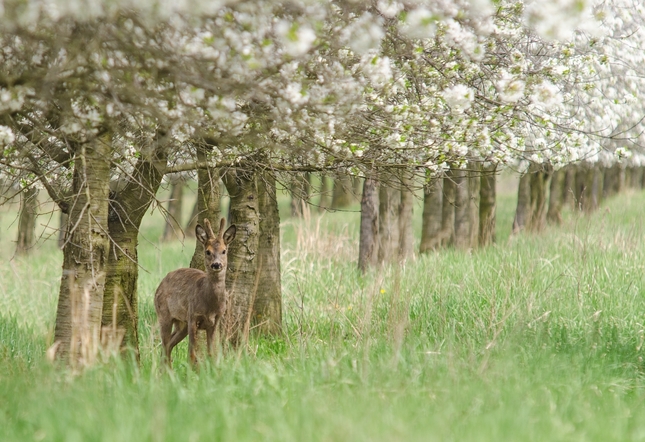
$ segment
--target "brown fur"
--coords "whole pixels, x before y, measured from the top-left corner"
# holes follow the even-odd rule
[[[159,322],[164,353],[167,363],[171,365],[171,353],[174,347],[188,335],[189,339],[189,357],[193,365],[197,362],[195,348],[197,330],[205,330],[207,338],[207,351],[211,356],[214,332],[226,308],[226,294],[225,283],[227,264],[227,254],[228,244],[235,238],[236,228],[233,224],[224,232],[226,220],[222,217],[217,237],[213,232],[209,220],[204,220],[205,229],[199,224],[195,229],[197,238],[204,246],[204,259],[205,271],[191,268],[182,268],[169,273],[162,281],[156,291],[154,302]]]

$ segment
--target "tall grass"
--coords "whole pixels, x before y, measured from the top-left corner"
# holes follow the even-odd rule
[[[75,374],[46,363],[43,356],[53,331],[61,256],[52,242],[44,242],[29,259],[12,259],[5,240],[0,273],[0,440],[156,440],[358,440],[484,441],[489,440],[645,440],[644,320],[645,193],[630,193],[607,202],[600,211],[589,217],[567,214],[563,225],[540,234],[509,238],[514,198],[500,198],[498,245],[472,253],[451,250],[415,258],[401,265],[386,266],[361,277],[356,270],[358,213],[351,212],[282,220],[284,335],[276,339],[253,338],[244,351],[230,353],[194,370],[187,367],[185,342],[179,345],[173,373],[159,368],[160,346],[152,299],[157,284],[168,271],[189,263],[194,241],[157,244],[159,229],[154,218],[147,218],[143,233],[152,232],[140,245],[140,308],[141,364],[116,359]]]

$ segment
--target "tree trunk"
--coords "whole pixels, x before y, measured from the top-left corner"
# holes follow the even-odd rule
[[[372,178],[367,178],[364,183],[361,204],[361,217],[358,266],[360,271],[364,273],[368,268],[376,265],[378,261],[379,229],[379,199],[378,182]]]
[[[539,232],[543,231],[546,223],[546,208],[547,192],[550,176],[550,170],[545,166],[541,166],[535,165],[535,166],[530,174],[530,184],[531,212],[529,224],[529,229],[534,232]]]
[[[592,202],[593,206],[592,210],[596,210],[599,208],[602,201],[603,177],[602,170],[598,164],[594,164],[592,168],[592,172],[591,176],[592,180]]]
[[[413,209],[414,204],[413,175],[411,171],[404,171],[401,175],[401,191],[399,213],[399,258],[406,259],[412,256],[414,251]]]
[[[230,196],[230,223],[237,225],[237,238],[229,247],[229,261],[226,285],[231,304],[227,306],[226,335],[233,343],[246,342],[251,328],[255,325],[260,325],[259,331],[275,333],[281,330],[281,301],[279,237],[279,217],[276,198],[274,177],[268,174],[260,175],[256,171],[228,170],[224,177],[224,181]]]
[[[445,247],[451,244],[454,236],[455,222],[455,203],[457,188],[453,175],[453,170],[448,170],[443,180],[442,220],[442,228],[440,238],[440,246]]]
[[[175,239],[183,239],[184,235],[181,226],[183,196],[185,184],[183,178],[180,176],[175,175],[170,180],[171,188],[170,197],[168,201],[166,215],[166,222],[162,239],[164,241],[169,241]]]
[[[160,187],[166,166],[166,158],[163,148],[159,147],[150,158],[141,158],[136,165],[132,179],[119,191],[112,195],[108,223],[111,242],[106,268],[107,272],[103,302],[102,324],[103,338],[115,347],[121,343],[134,351],[137,358],[139,354],[138,331],[138,293],[137,289],[138,279],[138,234],[142,220]]]
[[[30,187],[23,190],[20,194],[20,211],[18,227],[18,233],[16,253],[19,255],[28,255],[35,243],[35,230],[38,207],[38,189],[35,187]]]
[[[518,187],[518,196],[515,216],[512,229],[512,234],[518,234],[526,228],[530,220],[531,212],[531,208],[530,204],[531,200],[531,187],[530,185],[531,175],[528,170],[521,175]]]
[[[563,206],[568,207],[572,209],[576,209],[575,184],[576,177],[577,171],[577,165],[569,165],[564,168],[564,185],[562,197],[562,202]]]
[[[480,195],[479,218],[479,243],[480,247],[485,247],[494,243],[496,239],[496,166],[486,166],[482,168]]]
[[[547,215],[547,223],[558,225],[562,223],[562,217],[561,213],[563,205],[564,193],[564,185],[565,171],[561,169],[554,171],[551,180],[549,195],[549,201]]]
[[[342,175],[338,176],[334,179],[333,192],[331,206],[332,209],[347,208],[352,202],[353,183],[350,175]]]
[[[236,344],[242,340],[244,332],[249,332],[245,327],[252,314],[253,299],[257,293],[259,285],[257,270],[257,254],[259,243],[259,232],[260,216],[258,204],[258,198],[257,179],[253,173],[238,169],[227,171],[223,178],[230,197],[230,224],[237,227],[237,239],[231,243],[228,250],[228,267],[226,283],[228,296],[231,303],[227,305],[225,324],[225,336]]]
[[[260,219],[260,230],[258,252],[258,257],[259,289],[255,296],[253,306],[253,316],[250,324],[253,330],[262,334],[278,334],[282,332],[282,307],[280,245],[280,219],[277,201],[277,195],[275,177],[270,173],[266,172],[258,176],[258,191]]]
[[[470,248],[469,197],[469,182],[466,170],[458,169],[454,169],[452,175],[456,187],[455,200],[455,222],[454,235],[451,242],[456,248],[464,250]]]
[[[482,170],[480,164],[472,162],[474,163],[469,163],[469,168],[470,170],[468,174],[469,186],[469,214],[470,236],[469,247],[473,249],[479,247],[479,224],[480,226],[479,216],[481,193],[481,176]]]
[[[598,208],[600,189],[602,189],[602,184],[600,181],[600,174],[596,172],[597,167],[585,166],[579,166],[576,175],[576,189],[575,193],[578,210],[580,210],[588,213],[593,211]]]
[[[61,210],[59,220],[58,242],[58,246],[61,250],[65,243],[66,239],[68,219],[68,214]]]
[[[431,177],[428,171],[428,180],[424,187],[424,201],[422,219],[422,228],[420,248],[420,253],[426,253],[432,250],[438,250],[441,246],[442,216],[443,192],[443,179],[441,176],[437,177]]]
[[[69,203],[70,210],[68,228],[68,241],[63,249],[63,264],[54,339],[58,347],[55,354],[74,363],[78,360],[82,363],[90,363],[96,352],[99,340],[106,274],[106,265],[109,251],[108,220],[110,170],[109,143],[97,141],[80,146],[75,156],[73,178],[73,201]]]
[[[400,234],[398,217],[401,200],[401,194],[400,189],[396,189],[388,186],[384,183],[381,183],[379,189],[379,236],[378,259],[379,263],[389,262],[398,260],[399,256],[399,252]]]
[[[330,182],[330,178],[324,175],[320,175],[320,196],[318,205],[319,207],[319,211],[322,211],[331,208],[332,192]]]
[[[208,218],[213,225],[217,225],[221,216],[221,211],[220,207],[221,201],[220,178],[215,168],[210,167],[197,170],[198,179],[197,198],[195,212],[196,223],[203,225],[205,218]],[[195,238],[195,249],[189,267],[204,270],[204,251],[202,243]],[[202,147],[198,147],[196,152],[198,161],[204,163],[207,159],[207,151]]]

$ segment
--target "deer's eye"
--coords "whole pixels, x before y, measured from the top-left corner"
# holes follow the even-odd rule
[[[206,250],[206,255],[208,256],[212,255],[211,254],[210,250]]]
[[[224,250],[223,249],[222,254],[226,254],[226,250]]]

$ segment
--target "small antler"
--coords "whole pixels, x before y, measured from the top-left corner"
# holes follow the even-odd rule
[[[223,216],[220,221],[220,225],[218,234],[220,239],[222,239],[223,238],[224,230],[226,224],[226,220]]]
[[[207,233],[210,238],[215,238],[215,236],[212,229],[210,221],[206,218],[204,220],[204,224],[206,228]]]

